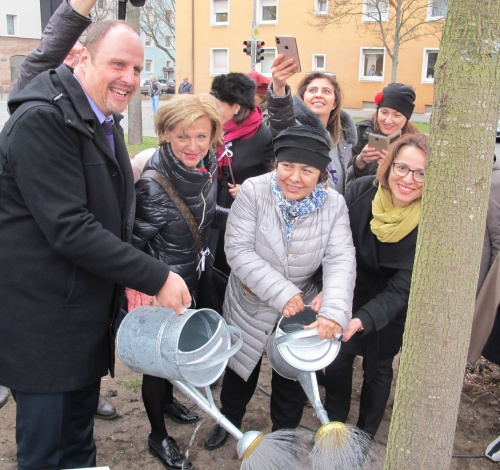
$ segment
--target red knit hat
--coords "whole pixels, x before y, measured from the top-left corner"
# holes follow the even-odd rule
[[[262,75],[256,72],[251,72],[247,74],[249,77],[253,79],[256,84],[257,88],[256,89],[256,93],[262,94],[266,94],[267,93],[268,85],[270,84],[270,80],[265,77]]]

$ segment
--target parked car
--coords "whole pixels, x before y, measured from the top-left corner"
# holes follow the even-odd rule
[[[165,85],[166,89],[164,92],[162,89],[162,93],[173,94],[175,94],[175,80],[169,79],[159,79],[158,81],[163,85]]]
[[[169,79],[165,80],[160,78],[158,81],[159,82],[160,90],[161,94],[175,94],[175,81]],[[150,83],[148,79],[146,79],[141,86],[140,89],[141,94],[147,96],[149,93],[149,87]]]

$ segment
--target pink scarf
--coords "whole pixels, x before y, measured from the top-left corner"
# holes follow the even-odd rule
[[[231,148],[232,142],[236,140],[247,140],[256,134],[262,122],[262,111],[260,107],[256,107],[242,123],[236,124],[232,119],[223,124],[224,138],[224,145],[220,145],[217,149],[218,163],[218,180],[220,181],[222,174],[222,166],[231,166],[233,156]]]

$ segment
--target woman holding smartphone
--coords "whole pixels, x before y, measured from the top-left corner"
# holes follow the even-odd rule
[[[351,117],[341,109],[342,101],[342,93],[334,74],[315,72],[306,75],[301,81],[298,86],[297,96],[292,97],[290,88],[287,84],[287,80],[295,74],[297,65],[294,59],[285,59],[284,54],[279,54],[274,61],[272,67],[272,83],[268,91],[268,107],[271,130],[275,136],[282,130],[295,125],[308,125],[324,133],[330,143],[330,154],[331,162],[328,168],[330,174],[329,185],[340,193],[344,195],[346,185],[347,169],[352,163],[352,147],[357,141],[357,134],[355,124]]]
[[[352,180],[360,176],[375,175],[379,164],[387,154],[387,150],[378,150],[368,144],[370,133],[380,134],[386,136],[399,132],[403,135],[419,133],[418,129],[409,121],[413,113],[416,96],[415,91],[409,86],[399,83],[391,83],[373,98],[377,108],[371,119],[364,120],[356,123],[358,138],[358,142],[353,148],[353,164],[348,170],[347,180],[349,185]]]
[[[378,168],[376,176],[368,176],[357,179],[346,192],[346,200],[356,254],[356,280],[353,303],[353,315],[348,327],[343,333],[344,342],[337,357],[326,369],[326,389],[325,408],[331,421],[345,422],[349,414],[352,392],[353,363],[356,356],[363,356],[363,377],[358,418],[356,426],[373,436],[381,423],[390,393],[393,376],[392,363],[402,345],[421,208],[421,199],[428,153],[428,137],[423,134],[407,134],[398,140]]]

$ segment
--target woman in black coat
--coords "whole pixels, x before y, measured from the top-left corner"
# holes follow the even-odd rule
[[[204,259],[210,253],[206,250],[200,253],[193,236],[177,206],[159,181],[163,177],[171,183],[192,214],[196,222],[204,248],[208,247],[208,235],[217,213],[224,218],[216,206],[217,173],[217,159],[212,148],[221,137],[222,123],[218,101],[208,94],[202,95],[181,94],[174,97],[158,110],[155,119],[155,126],[161,145],[146,164],[140,178],[136,184],[136,214],[132,240],[135,246],[170,266],[171,270],[178,274],[185,280],[196,307],[196,302],[199,296],[199,282]],[[142,389],[143,400],[151,426],[148,444],[150,450],[168,469],[188,469],[193,468],[174,440],[167,432],[164,419],[164,413],[183,425],[198,421],[199,416],[186,408],[173,398],[172,384],[163,378],[144,375]],[[134,297],[129,294],[129,308],[134,307],[130,302]]]
[[[393,374],[392,363],[402,344],[420,214],[421,197],[428,149],[428,137],[422,134],[409,134],[400,139],[378,169],[377,176],[366,176],[356,180],[346,194],[352,233],[356,250],[357,274],[353,304],[353,317],[344,333],[344,341],[339,354],[326,371],[327,389],[325,407],[330,420],[345,422],[349,413],[352,390],[353,361],[356,355],[363,356],[364,375],[360,401],[360,408],[357,426],[373,436],[380,425],[390,393]]]
[[[218,99],[222,110],[224,141],[218,148],[218,180],[217,203],[224,208],[230,208],[237,195],[242,183],[248,178],[261,175],[271,171],[274,158],[271,130],[262,121],[262,110],[255,106],[254,100],[256,84],[251,78],[241,73],[229,73],[214,77],[211,88],[211,94]],[[229,275],[230,269],[227,263],[224,251],[224,239],[225,231],[221,230],[217,233],[217,245],[214,265],[225,273]]]

